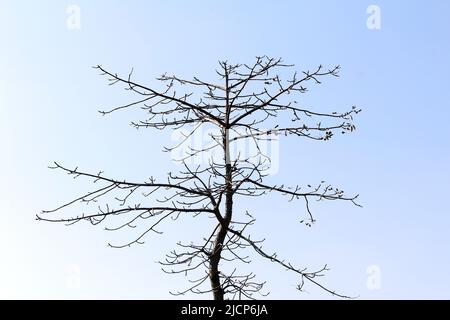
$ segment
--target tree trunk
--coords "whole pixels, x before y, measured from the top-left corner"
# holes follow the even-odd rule
[[[213,253],[210,260],[210,279],[214,300],[224,300],[224,291],[220,283],[219,263],[220,261],[224,242],[227,232],[232,216],[232,208],[233,202],[232,193],[231,172],[232,174],[231,164],[226,164],[226,177],[227,181],[226,194],[225,211],[225,215],[222,223],[218,231],[215,241],[214,246]]]
[[[232,217],[233,198],[232,169],[230,155],[229,125],[230,119],[229,83],[228,70],[225,70],[225,92],[226,96],[225,101],[225,121],[226,125],[222,134],[222,138],[224,154],[225,170],[225,183],[226,187],[225,192],[225,214],[220,222],[220,226],[215,240],[212,254],[210,258],[210,279],[214,300],[224,300],[224,289],[220,282],[220,276],[219,265],[223,248],[223,246]]]
[[[214,300],[224,300],[224,290],[220,283],[220,278],[219,263],[220,263],[223,246],[232,217],[233,198],[232,179],[232,167],[230,162],[229,135],[228,129],[225,129],[223,140],[224,148],[225,172],[225,181],[226,185],[225,196],[225,213],[215,239],[213,252],[210,259],[210,279]]]

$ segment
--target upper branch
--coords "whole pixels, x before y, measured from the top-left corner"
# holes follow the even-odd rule
[[[262,91],[264,92],[267,98],[262,100],[258,95],[254,94],[253,95],[259,102],[259,104],[248,105],[252,107],[249,110],[238,116],[233,120],[232,124],[236,124],[243,119],[247,117],[257,111],[269,106],[283,96],[283,95],[288,94],[293,91],[297,91],[302,93],[306,92],[306,88],[301,85],[305,82],[312,80],[319,84],[319,77],[328,76],[326,75],[338,76],[338,70],[340,69],[339,65],[332,69],[322,72],[322,66],[320,66],[312,73],[308,71],[304,72],[303,71],[304,77],[297,79],[296,73],[290,81],[288,85],[283,85],[279,79],[278,76],[274,78],[279,87],[278,92],[272,95],[266,90]]]
[[[101,112],[104,114],[123,108],[134,105],[141,102],[150,100],[155,98],[159,98],[163,100],[158,101],[156,105],[162,103],[166,104],[172,102],[173,102],[179,106],[187,108],[199,113],[203,117],[201,118],[209,121],[223,126],[224,122],[218,117],[214,115],[197,104],[188,102],[187,100],[187,96],[181,97],[176,97],[175,94],[171,95],[168,94],[169,89],[171,89],[173,84],[169,84],[167,90],[163,92],[158,91],[149,87],[139,84],[131,80],[132,71],[126,79],[121,77],[106,70],[102,66],[98,65],[96,68],[102,71],[104,75],[107,75],[111,77],[111,84],[114,84],[118,82],[126,84],[130,90],[132,90],[148,97],[139,102],[131,104],[118,108],[113,109],[108,112]],[[172,109],[174,110],[165,111],[165,113],[172,113],[180,109]],[[137,89],[143,90],[145,91],[137,91]],[[155,105],[151,106],[154,107]]]

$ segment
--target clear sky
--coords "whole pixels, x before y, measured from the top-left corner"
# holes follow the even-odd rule
[[[181,239],[200,232],[198,224],[189,219],[164,226],[164,236],[151,236],[145,245],[123,250],[108,249],[106,243],[128,236],[109,233],[86,223],[70,227],[36,222],[35,214],[70,199],[90,186],[47,169],[53,160],[95,172],[101,169],[112,175],[136,180],[152,175],[163,178],[166,172],[174,167],[169,155],[160,151],[172,133],[134,130],[127,124],[139,114],[125,112],[102,118],[96,110],[130,101],[123,89],[109,87],[91,66],[100,64],[120,73],[128,72],[134,66],[137,79],[151,85],[155,77],[166,71],[188,77],[196,75],[212,78],[218,59],[248,63],[258,54],[282,57],[300,70],[311,69],[320,64],[327,66],[342,65],[341,78],[326,80],[319,88],[313,86],[303,102],[315,110],[345,110],[356,104],[364,110],[356,119],[357,131],[325,143],[286,138],[280,142],[280,168],[270,180],[293,184],[308,184],[325,180],[353,194],[358,192],[363,209],[344,204],[314,203],[317,223],[310,229],[298,222],[305,215],[303,203],[287,203],[280,196],[240,204],[259,219],[254,233],[267,238],[266,248],[300,265],[315,268],[328,264],[331,268],[323,282],[343,293],[372,299],[391,298],[450,298],[449,213],[447,198],[450,188],[449,100],[450,46],[450,3],[446,1],[241,1],[0,1],[0,298],[171,298],[169,290],[183,289],[185,278],[165,275],[156,263]],[[314,288],[306,286],[307,294],[296,291],[297,277],[256,258],[252,268],[260,279],[265,279],[272,298],[305,299],[330,297]],[[67,28],[68,6],[74,4],[80,8],[80,29]],[[380,29],[368,29],[369,5],[377,5],[381,11]]]

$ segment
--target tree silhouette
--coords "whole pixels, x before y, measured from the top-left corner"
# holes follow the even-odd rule
[[[170,218],[175,221],[180,215],[205,215],[214,218],[217,224],[200,243],[178,243],[180,249],[170,252],[162,263],[164,272],[190,274],[197,270],[203,270],[200,277],[191,279],[188,288],[173,294],[212,292],[215,300],[254,298],[255,293],[265,294],[262,290],[264,282],[257,282],[253,273],[239,274],[234,265],[251,262],[245,252],[249,250],[297,275],[299,291],[308,282],[336,296],[347,297],[326,287],[318,279],[328,268],[312,271],[294,265],[265,250],[261,240],[253,239],[247,230],[256,220],[251,214],[233,211],[234,200],[244,197],[256,197],[272,193],[280,193],[292,200],[299,199],[304,202],[306,218],[301,221],[310,226],[314,221],[310,201],[340,200],[355,203],[356,196],[346,196],[343,191],[326,184],[287,187],[283,184],[273,185],[264,182],[270,167],[270,157],[260,146],[280,135],[301,137],[321,141],[330,140],[335,132],[342,133],[354,131],[353,116],[361,110],[354,107],[345,112],[324,113],[312,111],[300,106],[293,98],[307,93],[307,83],[320,84],[324,77],[338,77],[339,66],[327,70],[320,66],[313,71],[295,72],[285,81],[277,72],[294,67],[280,60],[264,56],[256,58],[253,64],[230,64],[224,61],[219,63],[220,68],[216,71],[221,84],[205,82],[196,77],[191,80],[187,80],[165,74],[157,78],[164,86],[162,91],[133,81],[133,70],[126,78],[108,71],[100,65],[95,67],[107,77],[110,85],[121,84],[138,97],[134,102],[105,111],[99,111],[104,115],[120,110],[139,106],[147,113],[147,119],[131,123],[135,128],[176,129],[188,129],[180,143],[164,150],[170,152],[181,147],[196,131],[205,126],[213,127],[217,130],[209,136],[210,140],[207,146],[197,147],[189,146],[180,160],[184,169],[177,174],[169,173],[167,180],[160,182],[152,177],[139,183],[107,177],[102,171],[95,174],[65,167],[55,162],[51,168],[61,170],[74,177],[90,178],[98,187],[52,210],[44,211],[38,216],[38,220],[71,224],[85,220],[95,225],[114,218],[118,225],[106,230],[133,229],[140,223],[148,225],[133,240],[120,245],[109,245],[118,249],[143,242],[144,237],[150,233],[161,233],[157,228],[162,222]],[[94,211],[70,217],[56,217],[52,214],[79,203],[96,204]],[[250,152],[233,152],[236,141],[244,141],[255,148]],[[198,156],[208,154],[212,151],[220,151],[221,157],[208,156],[202,163],[193,165],[191,160]],[[226,263],[233,265],[232,271],[227,274],[221,266]],[[184,88],[189,88],[189,92],[177,93]],[[291,126],[283,126],[288,120]],[[263,125],[272,128],[264,130]],[[99,201],[106,202],[98,206]]]

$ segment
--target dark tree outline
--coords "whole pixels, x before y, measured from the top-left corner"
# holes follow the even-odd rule
[[[327,70],[320,66],[315,70],[302,72],[300,78],[296,72],[285,82],[273,70],[294,67],[278,59],[257,56],[254,65],[239,64],[231,65],[224,61],[219,62],[220,69],[215,71],[225,84],[221,85],[205,82],[195,77],[191,81],[165,74],[156,79],[166,85],[162,92],[132,81],[133,69],[126,79],[99,66],[94,67],[108,77],[109,85],[124,84],[126,89],[138,95],[140,99],[100,113],[104,115],[120,110],[140,105],[148,114],[149,119],[131,123],[135,128],[178,129],[191,125],[195,125],[186,139],[204,124],[211,124],[220,128],[220,135],[212,135],[213,145],[204,149],[191,148],[186,158],[181,160],[185,169],[177,175],[170,173],[166,182],[160,183],[152,177],[143,182],[133,182],[105,177],[101,171],[95,174],[67,168],[55,162],[51,168],[61,170],[75,178],[84,177],[105,185],[68,202],[55,209],[43,211],[36,219],[43,221],[71,224],[86,220],[96,226],[111,216],[133,215],[126,222],[108,230],[113,231],[129,227],[134,229],[138,220],[154,219],[152,224],[134,240],[121,245],[109,245],[115,248],[121,248],[136,244],[143,244],[143,239],[149,232],[162,233],[155,228],[168,217],[175,220],[182,214],[191,213],[195,216],[201,214],[209,214],[218,221],[216,226],[201,245],[178,243],[182,251],[173,250],[161,263],[165,272],[173,274],[190,272],[204,267],[206,271],[202,277],[193,280],[188,288],[175,294],[212,292],[215,300],[253,298],[254,293],[262,293],[264,282],[256,282],[254,273],[238,275],[235,270],[226,276],[218,267],[222,261],[237,261],[250,264],[249,257],[241,255],[240,250],[250,248],[263,258],[275,263],[301,277],[297,289],[302,290],[305,282],[309,282],[338,297],[350,298],[326,287],[317,280],[328,268],[312,271],[297,267],[262,249],[262,240],[255,240],[245,233],[247,228],[256,221],[247,211],[247,221],[234,221],[233,201],[236,196],[259,196],[274,192],[288,196],[290,201],[303,198],[308,218],[303,220],[309,227],[315,221],[310,206],[310,201],[336,200],[347,201],[359,206],[355,201],[358,195],[349,197],[341,190],[322,183],[305,191],[299,186],[269,185],[262,182],[271,160],[258,147],[260,142],[281,134],[297,136],[320,141],[329,140],[337,130],[343,133],[354,131],[353,115],[361,111],[355,107],[346,112],[319,113],[297,106],[297,102],[292,99],[287,103],[282,100],[286,95],[307,93],[306,82],[320,84],[322,78],[329,76],[338,77],[340,66]],[[121,198],[113,197],[120,207],[113,209],[107,204],[94,213],[65,218],[47,218],[48,214],[58,212],[76,203],[91,204],[114,192],[126,192]],[[221,148],[223,153],[223,163],[218,163],[211,159],[205,167],[191,168],[185,160],[214,148]],[[256,146],[258,154],[241,158],[239,153],[234,160],[230,158],[230,144],[239,139],[249,139]],[[166,194],[161,198],[155,198],[161,205],[144,206],[140,203],[129,205],[127,201],[141,189],[150,190],[141,194],[145,199],[161,190]],[[281,114],[290,114],[293,126],[280,128],[278,124],[268,131],[258,127],[269,119],[279,119]],[[176,85],[204,88],[203,96],[196,102],[192,102],[193,93],[176,94]],[[306,124],[301,118],[331,120],[333,124],[322,126],[320,121],[314,127]],[[258,91],[245,91],[250,87],[263,83],[263,88]],[[209,280],[211,288],[205,289],[200,287]],[[180,146],[182,142],[174,147],[164,149],[170,151]]]

